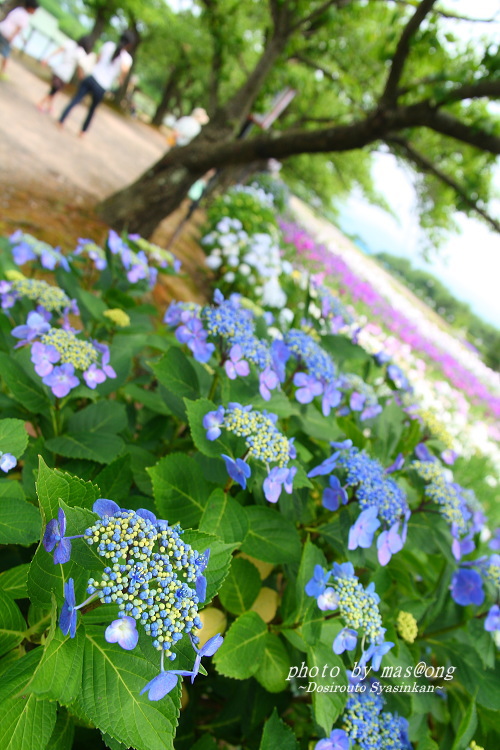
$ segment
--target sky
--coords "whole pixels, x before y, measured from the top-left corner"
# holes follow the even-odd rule
[[[386,198],[397,218],[393,218],[386,212],[369,204],[355,192],[341,208],[339,223],[341,229],[349,235],[357,235],[372,253],[384,251],[408,258],[416,266],[429,271],[442,280],[457,297],[469,303],[472,309],[487,321],[500,327],[500,236],[480,221],[456,213],[456,220],[459,226],[458,234],[449,234],[438,253],[433,253],[429,263],[425,262],[421,254],[422,239],[416,216],[416,199],[408,173],[397,165],[395,158],[388,154],[380,154],[375,157],[373,174],[376,186]],[[491,18],[495,16],[500,20],[500,5],[498,0],[451,0],[440,4],[456,13],[478,18]],[[453,31],[466,39],[478,39],[488,26],[460,21],[450,22]],[[491,202],[490,211],[496,218],[500,218],[500,199]],[[500,163],[495,174],[496,191],[500,197]],[[500,42],[500,23],[494,25],[496,41]],[[491,24],[489,30],[490,37],[493,30]]]

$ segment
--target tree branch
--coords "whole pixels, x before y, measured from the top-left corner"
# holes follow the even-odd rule
[[[422,0],[415,12],[406,25],[399,40],[392,60],[391,67],[384,90],[380,99],[380,104],[381,108],[393,107],[397,100],[397,91],[406,60],[410,52],[410,40],[419,29],[423,21],[430,11],[437,0]]]
[[[386,139],[386,143],[390,146],[394,146],[399,150],[422,171],[431,174],[443,183],[450,187],[459,196],[463,203],[473,210],[485,220],[496,232],[500,233],[500,222],[495,219],[491,216],[474,200],[466,193],[465,189],[450,176],[445,173],[440,169],[424,155],[414,149],[403,137],[392,136]]]
[[[297,21],[291,26],[291,30],[294,32],[307,25],[313,23],[317,19],[331,7],[335,6],[340,8],[350,4],[353,0],[326,0],[324,3],[307,15]]]
[[[436,14],[444,18],[475,23],[492,23],[497,21],[496,16],[487,19],[473,18],[454,13],[438,8],[435,9]],[[391,0],[397,5],[408,7],[417,7],[418,2],[413,2],[410,0]]]
[[[494,99],[500,98],[500,80],[493,80],[486,78],[482,78],[471,84],[465,84],[454,89],[448,91],[438,100],[438,107],[448,103],[468,99],[487,97]]]

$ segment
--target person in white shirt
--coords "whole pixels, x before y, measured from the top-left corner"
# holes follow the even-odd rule
[[[208,123],[209,119],[206,111],[202,108],[195,108],[190,115],[179,118],[174,125],[174,130],[173,134],[175,138],[175,145],[181,147],[186,145],[198,135],[204,125]]]
[[[68,40],[62,45],[53,51],[42,61],[42,65],[47,65],[51,58],[55,58],[56,62],[51,65],[52,71],[52,76],[51,87],[49,91],[36,106],[42,112],[51,113],[53,102],[56,94],[63,89],[65,85],[71,81],[76,69],[80,79],[86,74],[90,72],[86,67],[87,59],[90,55],[92,47],[92,39],[88,36],[83,36],[78,41]]]
[[[121,36],[117,45],[112,42],[106,42],[101,49],[91,75],[82,80],[76,94],[62,113],[59,119],[59,124],[61,128],[69,112],[88,94],[92,97],[88,112],[80,133],[80,138],[88,129],[95,110],[104,97],[105,93],[111,88],[116,81],[121,84],[132,65],[132,58],[128,51],[134,45],[135,37],[133,31],[126,31]]]
[[[0,23],[0,54],[2,61],[0,68],[0,73],[4,73],[11,50],[11,45],[16,36],[28,26],[30,19],[30,15],[34,14],[38,6],[37,0],[25,0],[24,7],[15,7]]]

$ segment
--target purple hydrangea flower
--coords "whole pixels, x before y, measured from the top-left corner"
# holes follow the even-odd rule
[[[400,521],[394,523],[389,530],[384,530],[379,536],[377,540],[378,556],[379,563],[383,566],[387,565],[393,555],[401,550],[404,544],[399,532],[399,529]]]
[[[305,373],[296,373],[293,379],[293,383],[297,386],[297,390],[295,394],[296,399],[302,404],[310,403],[315,397],[321,395],[323,392],[323,384],[313,376]]]
[[[493,536],[489,542],[489,546],[492,550],[496,551],[500,551],[500,528],[498,528],[494,530]]]
[[[349,737],[343,729],[334,729],[328,738],[320,740],[315,746],[315,750],[349,750],[351,743]]]
[[[344,628],[337,635],[333,643],[333,652],[339,655],[346,651],[350,651],[356,648],[358,635],[356,630],[348,628]]]
[[[0,450],[0,469],[6,473],[17,465],[17,460],[12,454],[8,453],[2,453]]]
[[[113,621],[105,630],[105,638],[108,643],[118,643],[124,650],[133,650],[137,644],[139,636],[136,626],[136,620],[130,616],[126,616]]]
[[[263,483],[263,488],[266,499],[270,502],[277,503],[283,487],[288,494],[291,494],[293,487],[293,479],[297,471],[296,467],[286,468],[288,467],[274,467],[270,472],[268,476]]]
[[[274,370],[267,366],[259,375],[259,392],[263,399],[267,401],[271,399],[271,391],[278,387],[280,381],[278,376]]]
[[[46,321],[44,317],[37,312],[32,311],[28,314],[27,321],[25,325],[16,326],[11,332],[14,337],[21,339],[19,345],[33,340],[34,339],[50,330],[50,324]]]
[[[60,354],[53,345],[45,345],[38,341],[33,343],[31,350],[31,360],[34,365],[35,372],[42,378],[51,373],[53,369],[54,364],[60,360]]]
[[[59,626],[64,636],[69,634],[72,639],[76,636],[77,614],[74,585],[74,581],[71,577],[64,585],[64,591],[65,599],[61,611],[59,622]]]
[[[452,553],[458,562],[461,558],[471,552],[475,549],[475,544],[472,538],[472,532],[471,532],[461,539],[459,539],[459,533],[456,524],[452,524],[452,534],[453,540],[451,550],[452,548]]]
[[[214,344],[205,342],[209,334],[204,329],[201,321],[197,318],[192,318],[184,324],[180,326],[175,333],[177,340],[181,343],[185,343],[192,352],[196,360],[203,363],[207,363],[215,350]]]
[[[500,630],[500,607],[495,604],[490,609],[486,618],[484,626],[486,631],[491,632]]]
[[[147,691],[149,700],[154,701],[160,700],[172,690],[177,684],[178,680],[178,676],[191,676],[192,672],[184,670],[171,670],[167,671],[163,671],[149,682],[140,692],[141,695]]]
[[[198,567],[198,575],[196,579],[195,586],[197,595],[200,602],[204,602],[206,597],[207,581],[206,577],[202,574],[207,567],[209,561],[210,555],[210,549],[207,549],[203,555],[199,557],[197,561]]]
[[[436,459],[424,443],[419,443],[415,448],[415,453],[418,459],[422,461],[436,461]]]
[[[405,456],[400,452],[394,461],[390,466],[386,468],[384,473],[388,474],[397,471],[401,470],[405,462]]]
[[[209,412],[203,417],[203,427],[207,430],[206,435],[208,440],[212,441],[218,438],[221,434],[220,424],[221,426],[224,421],[225,410],[223,406],[219,406],[217,410]]]
[[[333,565],[333,573],[335,577],[346,578],[355,578],[355,572],[352,563],[348,562],[340,564],[335,562]]]
[[[244,377],[249,375],[250,369],[248,362],[243,359],[243,353],[240,344],[236,344],[231,347],[229,354],[229,359],[224,364],[224,368],[228,377],[232,380],[236,379],[239,376]]]
[[[450,588],[452,596],[455,602],[462,606],[466,606],[472,604],[479,606],[483,603],[485,597],[482,579],[478,572],[474,570],[461,568],[453,574]]]
[[[271,345],[271,355],[273,364],[273,368],[278,377],[280,382],[284,382],[286,375],[286,365],[291,355],[289,347],[281,339],[275,339]]]
[[[377,517],[378,509],[375,505],[364,510],[359,516],[349,532],[348,550],[353,550],[358,547],[369,548],[372,543],[374,534],[380,525],[380,521]]]
[[[47,375],[43,377],[42,382],[50,387],[54,395],[59,398],[62,398],[68,395],[71,390],[79,385],[80,381],[74,374],[74,366],[69,363],[64,363],[63,365],[57,366]]]
[[[42,542],[47,552],[52,552],[55,548],[54,555],[54,564],[61,564],[69,562],[71,554],[71,543],[70,538],[65,538],[66,522],[66,518],[63,510],[59,507],[58,514],[58,518],[50,520],[46,527]]]
[[[230,478],[237,482],[244,489],[246,489],[246,480],[251,476],[251,468],[246,462],[239,458],[235,460],[229,456],[222,454],[222,458],[224,459],[226,465],[226,469]]]
[[[329,478],[329,487],[325,488],[322,498],[322,503],[325,508],[332,511],[336,511],[339,508],[340,504],[346,504],[348,500],[347,492],[341,485],[339,480],[336,476],[332,475]]]
[[[360,415],[360,421],[364,421],[375,417],[382,412],[382,406],[379,404],[374,404],[365,408],[364,408]]]
[[[106,379],[106,375],[104,371],[98,368],[94,362],[84,373],[83,371],[83,377],[88,387],[94,390],[97,386],[99,384],[103,383]]]
[[[336,388],[335,384],[331,383],[325,387],[323,395],[322,404],[322,412],[325,417],[329,416],[331,409],[337,407],[340,403],[342,399],[342,393]]]
[[[327,587],[317,598],[317,604],[319,608],[323,611],[331,610],[335,610],[338,606],[339,602],[339,596],[332,587]]]
[[[320,464],[312,469],[307,475],[309,478],[313,478],[317,476],[321,476],[326,475],[331,473],[335,467],[338,458],[340,453],[337,451],[328,458]]]
[[[357,392],[353,392],[350,397],[349,405],[352,411],[362,411],[366,398],[366,396]]]

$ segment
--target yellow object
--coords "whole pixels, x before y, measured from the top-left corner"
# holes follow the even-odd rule
[[[181,697],[181,704],[180,706],[181,710],[185,709],[189,702],[189,694],[184,682],[182,682]]]
[[[205,644],[209,639],[218,634],[223,634],[227,627],[227,618],[223,612],[214,607],[208,607],[199,613],[199,618],[203,624],[203,628],[199,630],[195,630],[194,634],[200,638],[199,648]]]
[[[261,580],[265,580],[269,575],[273,569],[274,565],[254,558],[250,556],[243,552],[241,552],[237,555],[252,563],[258,570],[261,578]]]
[[[417,621],[411,613],[400,611],[396,623],[397,631],[404,640],[409,643],[413,643],[418,635],[418,628]]]
[[[22,273],[16,270],[7,270],[5,273],[6,278],[10,281],[19,280],[21,280],[25,278]]]
[[[109,309],[104,312],[103,315],[114,323],[120,327],[126,327],[130,326],[130,318],[127,313],[120,309]]]
[[[251,607],[251,610],[254,611],[267,623],[273,620],[275,616],[279,602],[279,596],[276,591],[268,587],[262,587],[255,601]]]

